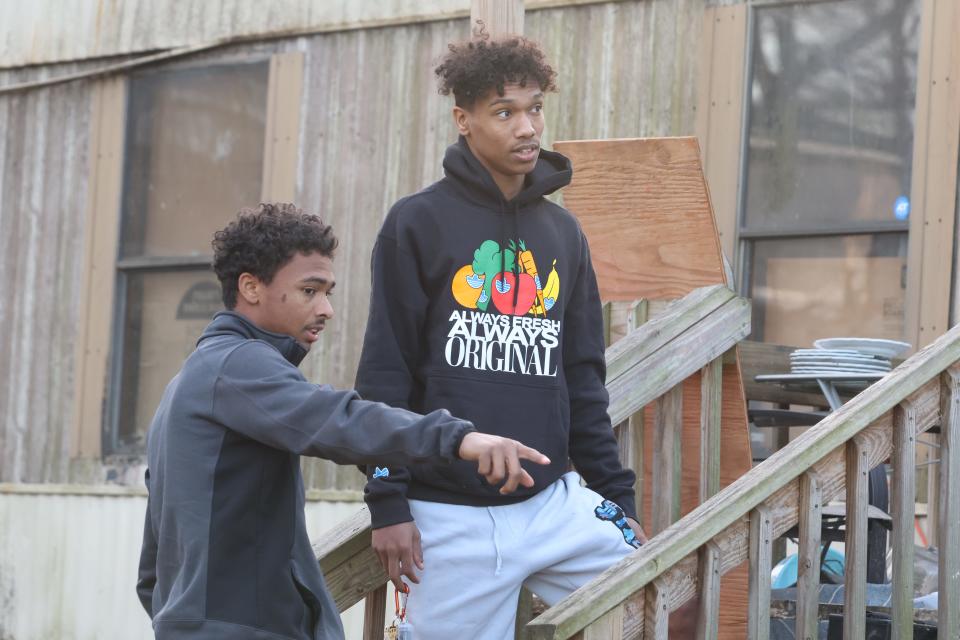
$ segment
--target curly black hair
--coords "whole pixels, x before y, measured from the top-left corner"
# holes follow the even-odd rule
[[[296,253],[308,254],[316,252],[331,258],[338,243],[330,226],[325,224],[318,216],[305,213],[294,205],[287,203],[261,203],[257,209],[246,208],[239,212],[236,219],[223,229],[215,233],[212,242],[214,253],[213,268],[221,284],[223,303],[228,310],[236,307],[240,274],[250,273],[269,285],[278,271],[292,259]]]
[[[556,91],[556,72],[546,61],[544,53],[536,43],[517,35],[506,39],[489,41],[485,40],[473,41],[449,45],[449,50],[435,70],[439,83],[439,91],[443,96],[453,93],[456,105],[462,108],[470,108],[493,88],[503,97],[506,84],[515,83],[525,87],[528,81],[536,82],[542,91]]]

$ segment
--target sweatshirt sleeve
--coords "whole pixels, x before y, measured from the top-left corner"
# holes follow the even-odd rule
[[[374,247],[371,263],[372,287],[369,316],[355,386],[364,398],[380,401],[394,407],[409,408],[414,389],[414,372],[421,347],[421,335],[429,301],[416,276],[420,271],[414,257],[399,247],[394,239],[380,234]],[[367,469],[368,482],[365,488],[365,500],[370,511],[373,529],[380,528],[412,520],[406,497],[410,474],[405,467],[392,464],[379,470],[372,467]]]
[[[145,518],[143,537],[136,590],[139,600],[150,618],[153,619],[152,604],[152,598],[156,583],[156,573],[157,543],[152,524],[150,505],[149,486],[149,469],[145,473],[145,479],[148,489],[148,499]]]
[[[250,340],[236,348],[226,360],[216,380],[213,407],[213,418],[231,429],[268,446],[298,454],[329,459],[340,464],[373,464],[393,459],[404,465],[413,462],[450,462],[455,460],[463,437],[474,429],[471,423],[454,418],[443,409],[424,416],[376,402],[361,400],[356,391],[342,391],[310,383],[269,344]]]
[[[586,481],[589,488],[620,506],[628,517],[637,518],[634,492],[635,474],[620,464],[618,447],[608,413],[609,398],[605,385],[606,368],[601,306],[598,287],[586,239],[581,233],[580,262],[574,287],[566,306],[563,346],[564,370],[569,394],[571,427],[570,436],[570,456],[576,468]]]

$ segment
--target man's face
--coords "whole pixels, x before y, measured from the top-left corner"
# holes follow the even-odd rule
[[[472,151],[503,190],[504,182],[515,184],[534,169],[540,150],[540,141],[544,128],[543,105],[544,94],[536,84],[523,87],[517,84],[507,84],[502,97],[493,89],[474,103],[469,109],[454,107],[454,115],[460,133],[466,137]]]
[[[318,253],[303,254],[297,253],[289,262],[279,269],[270,283],[266,284],[250,274],[243,274],[240,279],[240,293],[237,310],[247,316],[263,329],[291,336],[307,350],[317,341],[326,321],[332,318],[334,313],[329,297],[335,285],[332,259]]]

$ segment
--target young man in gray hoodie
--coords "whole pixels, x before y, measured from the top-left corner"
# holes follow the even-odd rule
[[[375,464],[383,460],[448,464],[458,460],[472,461],[489,482],[503,482],[507,492],[534,482],[520,466],[520,458],[547,465],[546,456],[515,441],[477,433],[472,424],[439,409],[425,416],[362,400],[354,393],[308,383],[297,367],[334,313],[329,298],[335,284],[332,261],[336,240],[329,226],[289,205],[261,205],[257,211],[246,211],[213,238],[214,264],[227,310],[216,315],[165,392],[148,432],[147,508],[137,592],[159,639],[189,638],[251,640],[343,638],[338,611],[325,586],[306,531],[299,455],[323,457],[341,464]]]

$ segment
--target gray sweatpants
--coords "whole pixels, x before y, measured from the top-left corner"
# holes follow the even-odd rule
[[[521,503],[491,507],[476,507],[412,500],[409,505],[422,536],[424,563],[419,585],[412,584],[406,612],[418,640],[502,640],[513,637],[518,595],[524,585],[551,606],[635,549],[626,540],[616,517],[610,518],[610,507],[598,494],[581,486],[579,474],[570,472],[536,495]]]

